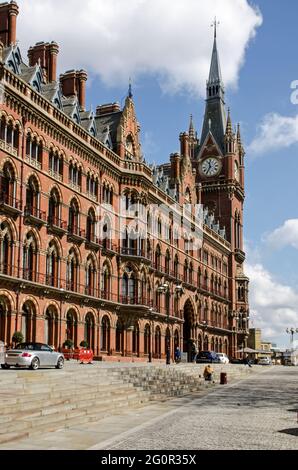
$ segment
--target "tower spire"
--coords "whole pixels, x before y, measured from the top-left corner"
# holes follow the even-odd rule
[[[222,80],[220,64],[219,60],[219,56],[217,48],[217,26],[220,23],[216,21],[216,16],[211,26],[214,27],[214,38],[212,56],[209,74],[209,78],[208,81],[210,84],[219,82],[222,86]]]
[[[214,27],[214,37],[209,76],[206,86],[206,103],[204,120],[200,143],[203,144],[209,132],[211,132],[219,147],[224,151],[224,138],[227,121],[226,118],[224,106],[224,87],[222,77],[218,51],[217,46],[217,25],[220,23],[215,19],[211,26]],[[209,124],[211,119],[211,127]]]
[[[229,136],[233,134],[231,118],[230,113],[230,108],[228,108],[228,113],[226,129],[226,135]]]
[[[191,113],[190,118],[189,133],[189,137],[191,138],[195,138],[195,133],[193,121],[193,116]]]
[[[129,79],[129,84],[128,93],[128,97],[131,98],[133,97],[132,90],[132,81],[130,76]]]

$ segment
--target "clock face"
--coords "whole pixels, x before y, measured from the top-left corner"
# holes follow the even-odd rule
[[[202,173],[206,176],[213,176],[217,174],[220,170],[221,166],[220,162],[217,158],[213,157],[209,157],[203,161],[201,168]]]
[[[239,181],[239,167],[237,162],[235,160],[234,165],[234,176],[237,181]]]

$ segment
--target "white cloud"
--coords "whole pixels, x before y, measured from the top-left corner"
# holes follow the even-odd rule
[[[287,327],[297,327],[298,323],[298,291],[289,286],[280,283],[266,270],[262,264],[248,264],[246,266],[246,273],[250,279],[250,307],[251,327],[262,328],[262,338],[265,340],[271,340],[279,343],[280,346],[285,345],[289,345],[289,339],[285,331]]]
[[[298,249],[298,219],[290,219],[285,221],[283,225],[279,227],[265,237],[265,241],[267,241],[272,247],[276,248],[280,248],[284,246],[291,246]]]
[[[61,72],[67,69],[83,67],[99,76],[107,85],[127,85],[129,75],[135,80],[144,73],[156,75],[164,91],[172,93],[183,91],[205,94],[205,83],[209,70],[212,42],[212,35],[210,24],[215,14],[221,21],[218,34],[221,60],[225,85],[236,86],[240,68],[244,60],[245,50],[262,22],[261,13],[246,0],[204,0],[108,0],[64,0],[57,5],[57,0],[18,0],[20,11],[18,22],[18,39],[25,50],[38,41],[57,41],[62,49],[59,58]]]
[[[271,151],[289,147],[294,144],[298,143],[298,115],[292,117],[282,116],[277,113],[270,113],[265,115],[261,123],[258,127],[256,136],[247,149],[248,154],[257,155]]]

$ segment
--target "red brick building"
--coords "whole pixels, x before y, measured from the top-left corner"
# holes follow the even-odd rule
[[[196,344],[198,349],[222,351],[237,357],[237,349],[246,343],[248,331],[248,280],[243,271],[244,254],[243,247],[244,156],[239,127],[234,134],[229,113],[225,115],[224,93],[215,38],[207,89],[206,108],[202,132],[199,139],[191,120],[189,131],[180,134],[180,152],[170,155],[170,162],[156,167],[149,166],[143,159],[140,142],[140,127],[137,121],[132,94],[130,89],[122,110],[117,102],[98,106],[95,113],[86,109],[85,100],[86,71],[70,70],[57,78],[56,72],[59,49],[57,43],[38,43],[28,50],[28,64],[23,60],[16,38],[17,4],[13,2],[0,4],[0,292],[0,340],[10,343],[14,331],[22,331],[26,340],[46,342],[60,348],[66,339],[72,339],[76,347],[85,338],[100,359],[128,357],[143,360],[164,358],[168,346],[172,354],[178,344],[186,353]],[[199,204],[203,205],[200,219],[195,216]]]

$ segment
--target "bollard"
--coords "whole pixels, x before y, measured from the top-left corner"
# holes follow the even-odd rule
[[[223,372],[221,372],[220,375],[220,384],[222,385],[227,384],[227,373]]]

